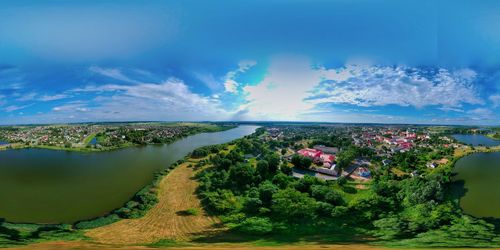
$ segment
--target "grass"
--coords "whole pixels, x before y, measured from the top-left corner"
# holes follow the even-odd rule
[[[494,140],[500,140],[500,132],[495,132],[497,133],[487,134],[486,136]]]
[[[187,241],[196,235],[200,235],[217,229],[213,227],[218,221],[217,219],[204,214],[200,202],[195,194],[198,183],[194,180],[195,170],[188,167],[193,161],[189,160],[174,169],[165,177],[160,182],[158,188],[159,203],[147,212],[145,216],[137,219],[125,219],[109,225],[87,231],[86,235],[96,242],[106,244],[134,245],[141,244],[152,244],[163,239],[168,239],[178,241]],[[179,211],[185,211],[190,209],[199,211],[199,215],[193,215],[187,216],[179,213]]]
[[[150,244],[147,244],[146,246],[155,248],[174,247],[184,247],[189,246],[189,244],[185,242],[180,242],[175,240],[167,239],[162,239],[158,241]]]
[[[84,139],[83,144],[86,145],[90,143],[92,139],[94,139],[96,137],[97,133],[93,133],[91,134]]]

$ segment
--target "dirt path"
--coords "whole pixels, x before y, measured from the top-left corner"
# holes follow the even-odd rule
[[[195,173],[192,168],[188,168],[189,163],[184,163],[168,174],[161,182],[159,186],[159,203],[147,213],[144,217],[137,219],[126,219],[113,224],[87,231],[86,235],[92,238],[91,241],[104,244],[123,245],[133,245],[151,243],[155,242],[161,239],[179,240],[183,241],[187,240],[194,235],[209,231],[213,231],[213,225],[219,221],[215,218],[204,215],[199,200],[194,193],[198,184],[193,178]],[[200,211],[200,215],[193,216],[177,215],[178,212],[194,207]]]

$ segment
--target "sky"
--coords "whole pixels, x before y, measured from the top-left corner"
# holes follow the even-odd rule
[[[312,121],[324,122],[500,125],[500,0],[467,1],[329,0],[177,1],[87,0],[57,1],[18,0],[0,2],[0,124],[67,123],[109,121]]]

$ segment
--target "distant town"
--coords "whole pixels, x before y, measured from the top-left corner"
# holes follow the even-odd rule
[[[204,123],[121,123],[119,124],[82,124],[60,125],[26,126],[16,126],[0,127],[0,149],[14,148],[33,147],[56,149],[61,149],[75,151],[100,151],[121,148],[129,146],[138,145],[169,143],[178,138],[199,132],[210,132],[223,130],[235,127],[230,125],[220,126]]]

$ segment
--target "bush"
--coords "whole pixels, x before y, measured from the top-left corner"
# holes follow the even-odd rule
[[[270,218],[256,217],[251,217],[246,219],[235,228],[236,230],[241,232],[250,234],[261,235],[266,234],[271,232],[273,228],[272,224],[269,219]]]
[[[80,229],[91,229],[111,224],[120,220],[119,216],[115,214],[110,214],[110,215],[102,217],[87,221],[82,221],[75,224],[75,228]]]
[[[178,215],[187,216],[196,216],[200,214],[200,211],[198,209],[194,208],[190,208],[185,210],[180,211],[177,213]]]

